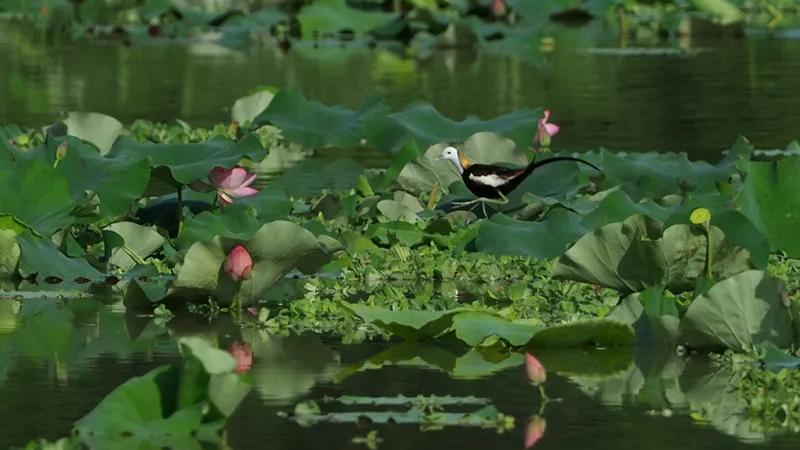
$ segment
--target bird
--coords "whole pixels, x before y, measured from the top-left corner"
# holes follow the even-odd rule
[[[585,164],[600,172],[598,167],[591,163],[580,158],[565,156],[559,156],[533,161],[525,167],[509,168],[495,165],[475,164],[465,157],[453,146],[447,146],[438,159],[448,160],[452,164],[468,189],[479,198],[471,201],[456,203],[458,207],[483,202],[488,202],[500,204],[508,203],[507,195],[517,188],[526,178],[538,168],[551,163],[563,161],[573,161]]]

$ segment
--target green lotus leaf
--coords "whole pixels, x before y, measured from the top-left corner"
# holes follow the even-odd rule
[[[185,185],[197,180],[206,178],[210,170],[216,166],[220,166],[228,168],[235,166],[241,159],[246,158],[257,160],[262,159],[267,155],[256,136],[248,135],[238,143],[223,137],[216,137],[206,142],[180,144],[141,142],[137,142],[125,137],[118,139],[108,156],[115,159],[132,160],[146,159],[149,163],[151,168],[160,174],[156,169],[161,168],[166,168],[170,177],[166,181],[176,186]]]
[[[69,180],[69,191],[76,202],[83,202],[87,191],[95,192],[99,200],[99,213],[101,217],[115,217],[131,210],[132,204],[142,196],[150,178],[150,170],[145,159],[119,159],[102,156],[89,146],[74,138],[70,137],[65,139],[49,139],[44,148],[36,150],[45,153],[46,160],[51,164],[53,156],[60,145],[67,145],[66,157],[58,162],[57,171]]]
[[[647,287],[648,283],[639,279],[635,274],[624,273],[621,263],[635,241],[646,239],[658,239],[658,223],[644,216],[634,215],[622,222],[606,225],[580,238],[559,260],[554,270],[554,277],[597,284],[623,291],[637,292]],[[659,258],[651,259],[645,253],[631,253],[626,267],[637,271],[641,270],[649,273],[648,279],[663,280],[667,270],[665,261]]]
[[[395,191],[393,200],[382,200],[377,205],[378,210],[387,218],[392,221],[403,221],[411,223],[415,223],[420,220],[418,213],[424,210],[417,197],[401,191]]]
[[[487,338],[500,337],[513,346],[522,346],[528,343],[536,333],[544,328],[540,325],[512,322],[494,314],[480,311],[482,312],[461,312],[453,317],[453,327],[456,337],[472,347],[480,346]]]
[[[215,294],[222,302],[235,301],[247,304],[258,298],[291,270],[296,268],[306,273],[313,273],[332,258],[332,254],[342,249],[335,240],[325,237],[317,238],[310,232],[299,225],[286,221],[274,221],[264,225],[249,239],[243,242],[219,237],[206,241],[197,242],[188,249],[173,286],[177,289],[200,294]],[[247,249],[253,261],[253,266],[250,279],[234,282],[222,273],[222,265],[230,249],[240,243]]]
[[[86,444],[94,447],[115,448],[202,448],[197,439],[217,440],[215,433],[224,426],[225,418],[230,415],[249,389],[248,385],[240,376],[230,373],[236,366],[234,359],[227,353],[214,347],[199,337],[180,338],[179,342],[184,354],[183,365],[162,366],[142,376],[133,378],[119,386],[109,394],[90,412],[75,424],[75,433]]]
[[[653,286],[642,291],[628,296],[606,317],[631,325],[635,331],[637,342],[642,345],[662,345],[668,348],[673,348],[678,343],[679,327],[680,320],[675,298],[661,286]]]
[[[16,274],[17,266],[20,260],[21,250],[16,238],[16,233],[13,231],[0,229],[0,278],[6,278]]]
[[[645,216],[635,214],[623,222],[606,225],[579,239],[560,259],[554,270],[554,277],[597,284],[625,292],[637,292],[656,285],[664,285],[675,292],[693,289],[697,279],[704,276],[707,238],[699,227],[682,224],[674,225],[661,231],[661,224]],[[725,277],[753,268],[749,252],[728,242],[721,230],[712,226],[710,230],[713,257],[712,276]]]
[[[125,271],[129,270],[160,249],[165,244],[165,238],[153,227],[142,226],[131,222],[117,222],[103,229],[104,232],[112,232],[122,238],[122,246],[113,249],[109,259],[109,263]]]
[[[533,348],[559,348],[588,346],[592,345],[601,347],[624,346],[633,344],[635,337],[634,332],[630,325],[607,319],[589,319],[565,324],[557,325],[545,328],[536,333],[527,345]]]
[[[266,89],[257,92],[248,96],[237,99],[231,109],[231,115],[232,121],[236,122],[243,127],[249,126],[252,121],[267,108],[275,95],[272,90]]]
[[[602,165],[603,171],[611,186],[620,185],[635,201],[644,197],[658,197],[694,190],[703,183],[726,179],[730,173],[731,168],[727,165],[715,166],[703,161],[691,162],[685,153],[643,153],[619,155],[608,151],[602,151]]]
[[[542,110],[523,109],[485,121],[475,116],[470,116],[459,122],[443,116],[431,105],[426,103],[414,103],[402,111],[375,118],[368,123],[367,132],[367,140],[379,148],[386,149],[394,149],[400,147],[408,139],[414,139],[420,147],[426,148],[438,143],[463,141],[476,133],[485,131],[496,133],[512,140],[519,148],[529,148],[537,128],[538,121],[542,116]],[[493,161],[475,159],[482,163],[489,163]]]
[[[495,214],[491,219],[480,223],[480,228],[475,244],[477,249],[482,252],[497,254],[527,256],[535,258],[546,259],[557,257],[563,253],[568,245],[576,240],[588,231],[580,225],[582,217],[565,209],[557,209],[548,213],[544,219],[538,222],[520,221],[501,214]]]
[[[308,147],[316,148],[329,147],[353,148],[359,146],[364,134],[364,124],[368,118],[385,113],[388,109],[384,102],[376,100],[367,101],[360,110],[355,111],[339,106],[328,106],[318,102],[308,100],[299,93],[292,90],[281,90],[275,94],[268,107],[254,119],[251,128],[255,128],[267,124],[272,124],[281,129],[282,135],[288,139]]]
[[[800,241],[794,238],[794,234],[800,225],[800,198],[797,194],[800,190],[800,157],[794,156],[775,162],[760,162],[752,161],[747,164],[747,175],[737,202],[742,212],[767,238],[773,251],[783,251],[793,257],[800,257]]]
[[[316,158],[306,160],[286,170],[279,179],[276,184],[285,190],[289,196],[306,196],[315,195],[324,190],[330,190],[335,192],[354,188],[357,183],[358,177],[364,173],[365,169],[360,163],[348,158],[340,158],[333,160],[325,160]]]
[[[124,126],[115,118],[104,114],[92,112],[70,112],[67,118],[63,121],[67,128],[67,133],[80,139],[92,143],[99,151],[100,155],[106,155],[111,149],[114,143],[121,133]]]
[[[195,216],[186,219],[178,237],[178,247],[187,248],[196,242],[209,240],[216,236],[220,236],[227,239],[246,240],[250,239],[262,225],[255,208],[241,204],[237,203],[216,211],[205,211]]]
[[[11,161],[4,163],[4,170],[0,171],[0,185],[7,187],[0,190],[0,216],[9,216],[40,234],[46,236],[50,236],[56,231],[73,223],[76,219],[70,214],[76,204],[70,194],[70,181],[50,165],[38,159],[26,159],[15,158]]]
[[[637,214],[644,215],[656,220],[663,221],[670,217],[670,209],[658,205],[648,200],[643,200],[639,202],[634,202],[624,191],[614,187],[610,192],[606,191],[605,196],[601,199],[592,212],[588,213],[583,219],[581,224],[589,230],[593,230],[608,224],[623,221],[627,218]],[[682,223],[688,223],[688,218]]]
[[[104,280],[104,275],[92,266],[83,258],[69,258],[59,251],[51,241],[34,237],[28,234],[17,236],[20,251],[19,272],[24,277],[36,274],[39,280],[49,277],[55,277],[63,281],[71,282],[77,279],[86,279],[92,281]]]
[[[793,341],[792,319],[787,308],[782,302],[783,293],[781,284],[768,276],[765,272],[752,270],[740,273],[717,283],[705,294],[695,299],[689,307],[680,324],[681,337],[691,347],[707,349],[730,349],[740,352],[747,352],[766,342],[770,342],[782,348],[787,348]]]
[[[358,316],[367,323],[372,324],[392,334],[407,340],[421,340],[438,336],[451,326],[453,316],[458,310],[442,311],[396,311],[374,306],[359,304],[347,304],[343,306]]]
[[[732,3],[726,0],[690,0],[689,3],[698,10],[711,16],[713,20],[717,22],[721,25],[728,25],[742,21],[744,17],[744,13],[736,6]]]
[[[359,34],[367,33],[396,18],[397,14],[375,11],[366,11],[349,7],[345,0],[318,0],[302,8],[297,15],[297,19],[300,23],[303,39],[311,39],[316,37],[318,33],[337,33],[346,29]]]

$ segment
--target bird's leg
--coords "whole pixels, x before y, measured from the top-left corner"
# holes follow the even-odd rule
[[[500,199],[492,199],[484,198],[483,200],[486,202],[502,205],[509,203],[508,199],[502,192],[498,191],[497,192],[500,197]]]

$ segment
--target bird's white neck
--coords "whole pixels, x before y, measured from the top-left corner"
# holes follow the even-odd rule
[[[452,164],[459,175],[462,175],[464,171],[464,167],[463,167],[459,158],[458,153],[453,152],[442,156],[442,158],[448,161]]]

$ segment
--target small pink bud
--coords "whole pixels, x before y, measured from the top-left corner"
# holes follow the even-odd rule
[[[525,366],[527,375],[530,381],[535,385],[540,385],[546,381],[546,372],[544,366],[532,355],[526,352],[525,359]]]
[[[525,436],[525,448],[527,449],[533,447],[543,436],[545,432],[546,426],[546,421],[543,417],[537,416],[533,416],[530,420],[527,426]]]
[[[544,147],[548,147],[550,143],[551,137],[556,135],[559,131],[560,127],[553,123],[549,123],[550,111],[545,109],[543,118],[539,120],[536,134],[534,138],[534,143],[538,144]]]
[[[229,352],[237,362],[237,367],[233,370],[237,373],[247,373],[251,368],[253,360],[253,354],[251,348],[248,343],[244,342],[244,343],[235,342],[230,346]]]
[[[235,281],[239,281],[245,279],[249,279],[253,266],[253,262],[250,254],[242,245],[237,244],[229,253],[224,263],[224,272]]]

